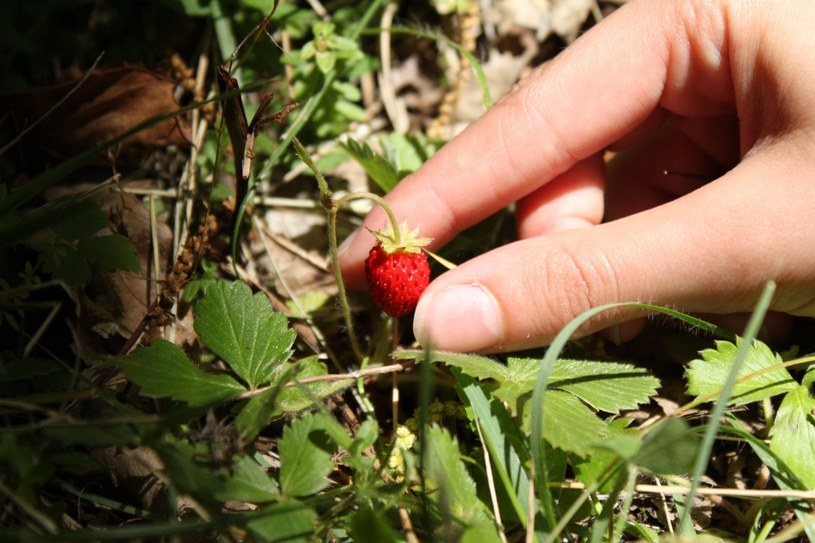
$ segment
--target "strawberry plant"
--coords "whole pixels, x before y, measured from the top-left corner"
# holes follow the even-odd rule
[[[755,339],[768,299],[764,298],[741,336],[672,309],[630,302],[594,308],[568,324],[548,348],[493,356],[437,351],[414,342],[409,318],[433,272],[514,239],[510,208],[462,233],[433,256],[413,224],[398,221],[382,198],[536,63],[567,44],[569,31],[539,36],[528,20],[550,20],[556,8],[575,7],[574,34],[591,24],[586,2],[504,2],[332,3],[261,0],[167,0],[159,6],[80,2],[72,19],[55,3],[0,6],[0,23],[13,47],[1,58],[7,91],[35,87],[57,64],[65,78],[81,65],[86,75],[42,91],[55,98],[38,120],[9,112],[0,144],[0,541],[19,541],[610,541],[728,540],[754,542],[814,539],[815,371],[812,340],[801,334],[783,346]],[[338,245],[375,204],[389,214],[366,259],[367,291],[348,291],[337,268]],[[658,314],[641,339],[623,347],[597,338],[571,339],[586,319],[622,307]],[[115,79],[133,70],[92,64],[87,54],[112,47],[110,63],[149,64],[168,51],[167,71],[139,75],[139,92]],[[65,121],[84,108],[96,112],[77,127]],[[127,127],[113,122],[135,112],[141,115]],[[60,110],[59,101],[73,97],[71,111]],[[178,138],[159,143],[156,134],[175,133]],[[596,2],[598,9],[614,10],[615,2]],[[51,36],[61,51],[45,50]],[[96,101],[115,89],[119,98]]]

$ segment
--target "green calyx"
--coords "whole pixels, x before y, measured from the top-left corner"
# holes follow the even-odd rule
[[[428,238],[418,236],[418,228],[411,230],[408,228],[407,223],[403,221],[399,226],[397,231],[393,223],[387,231],[370,231],[379,242],[384,252],[388,254],[392,254],[397,252],[414,253],[421,253],[423,247],[429,244],[432,240]]]

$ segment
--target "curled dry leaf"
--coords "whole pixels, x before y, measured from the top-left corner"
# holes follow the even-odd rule
[[[26,136],[24,141],[33,143],[60,158],[68,157],[101,144],[152,118],[178,111],[180,107],[173,95],[175,83],[155,72],[135,67],[121,67],[95,71],[66,99],[78,82],[70,81],[3,97],[2,102],[20,130],[42,119]],[[190,126],[182,116],[176,116],[152,124],[125,140],[115,151],[118,162],[129,163],[137,161],[151,150],[171,145],[188,146],[190,141]],[[46,117],[48,111],[63,98],[65,101]]]

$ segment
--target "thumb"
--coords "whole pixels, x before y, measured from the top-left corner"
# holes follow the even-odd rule
[[[751,310],[767,279],[775,279],[779,288],[772,308],[796,314],[812,314],[814,294],[809,270],[815,269],[815,253],[800,250],[812,243],[815,227],[800,222],[815,205],[815,192],[793,167],[779,168],[779,156],[761,152],[721,178],[675,201],[609,223],[520,241],[488,252],[435,279],[421,299],[414,318],[414,331],[419,341],[441,350],[488,352],[519,350],[548,344],[571,319],[588,309],[607,303],[633,301],[665,305],[692,312],[729,313]],[[636,310],[622,309],[599,314],[580,331],[585,334],[643,315]]]

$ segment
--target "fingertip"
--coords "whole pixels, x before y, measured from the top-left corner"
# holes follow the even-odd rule
[[[456,284],[429,291],[421,298],[414,316],[414,334],[420,343],[440,350],[466,352],[475,352],[499,350],[504,336],[501,310],[494,296],[481,284],[474,282],[467,284]]]
[[[605,165],[602,153],[597,153],[575,165],[525,197],[518,203],[517,214],[517,228],[519,237],[524,238],[534,237],[598,224],[603,220],[604,207]]]

